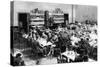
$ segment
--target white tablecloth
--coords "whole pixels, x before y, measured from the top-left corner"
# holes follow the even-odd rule
[[[67,51],[61,54],[64,55],[68,57],[70,59],[75,60],[75,56],[76,57],[80,54],[75,53],[77,52],[71,51]]]

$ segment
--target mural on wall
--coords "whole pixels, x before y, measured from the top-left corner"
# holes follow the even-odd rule
[[[30,20],[33,24],[32,25],[36,24],[37,21],[37,24],[44,24],[44,12],[46,11],[40,10],[37,8],[36,8],[30,11],[30,17],[31,19]],[[56,23],[64,23],[64,12],[59,8],[55,8],[55,9],[51,11],[47,10],[49,11],[49,16],[51,16],[55,19],[53,20],[56,21]]]

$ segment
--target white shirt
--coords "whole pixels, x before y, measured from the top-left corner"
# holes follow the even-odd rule
[[[29,35],[28,34],[24,34],[21,36],[27,39]]]
[[[74,36],[72,36],[71,39],[72,41],[71,42],[74,47],[76,42],[77,44],[79,40],[80,42],[80,38],[78,38]]]

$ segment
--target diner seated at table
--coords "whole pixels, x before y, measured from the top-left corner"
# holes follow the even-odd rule
[[[27,34],[25,34],[23,33],[22,37],[28,39],[31,43],[32,41],[31,46],[32,48],[37,50],[37,53],[39,50],[42,54],[43,52],[43,55],[47,56],[52,55],[58,53],[60,53],[57,57],[61,55],[62,55],[63,59],[62,57],[63,60],[66,59],[66,62],[73,62],[84,61],[88,61],[88,59],[90,56],[88,55],[92,54],[93,56],[92,58],[96,56],[96,52],[95,54],[97,47],[96,49],[97,45],[97,35],[94,31],[87,28],[88,24],[87,27],[85,24],[81,24],[81,25],[77,31],[77,29],[75,30],[71,30],[70,28],[66,27],[64,28],[60,26],[57,27],[59,28],[53,29],[52,30],[48,28],[49,29],[42,30],[36,27],[36,28],[31,29],[29,33]],[[93,52],[94,54],[91,53]]]

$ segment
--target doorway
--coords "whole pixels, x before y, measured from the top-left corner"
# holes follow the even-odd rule
[[[28,15],[30,14],[26,13],[18,13],[18,18],[19,30],[21,33],[23,30],[24,33],[28,33],[28,25],[29,27],[28,22]]]
[[[64,25],[67,25],[69,22],[69,14],[64,14]]]

